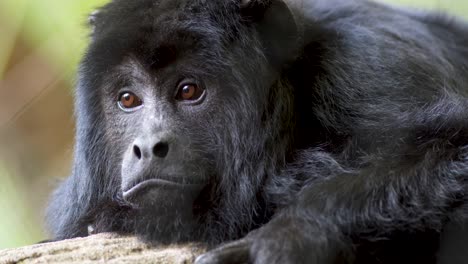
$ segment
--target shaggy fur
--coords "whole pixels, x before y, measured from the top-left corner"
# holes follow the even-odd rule
[[[462,221],[466,219],[468,159],[468,25],[443,16],[399,9],[370,1],[308,0],[301,1],[263,0],[114,0],[94,15],[92,41],[81,65],[76,93],[77,132],[73,172],[54,193],[48,212],[49,227],[57,240],[86,235],[89,224],[98,232],[111,231],[137,234],[152,243],[196,241],[213,245],[238,239],[201,257],[198,263],[435,263],[440,233],[449,220]],[[161,130],[170,134],[182,154],[170,164],[180,164],[184,181],[197,180],[207,183],[193,204],[178,205],[177,201],[185,201],[187,194],[174,192],[168,197],[161,197],[161,205],[136,207],[122,197],[122,164],[126,151],[139,136]],[[205,86],[207,97],[201,104],[190,106],[175,102],[173,96],[177,82],[184,78],[192,78]],[[122,112],[116,105],[119,92],[128,87],[144,95],[147,101],[142,109],[130,114]],[[147,177],[157,177],[161,170],[156,163]]]

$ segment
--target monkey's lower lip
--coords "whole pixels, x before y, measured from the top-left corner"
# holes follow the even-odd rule
[[[195,192],[202,189],[206,184],[185,184],[167,180],[161,179],[149,179],[151,180],[146,180],[139,183],[135,185],[129,189],[123,191],[123,199],[127,199],[151,189],[160,188],[165,190],[163,191],[172,191],[170,190],[179,191],[190,191]]]

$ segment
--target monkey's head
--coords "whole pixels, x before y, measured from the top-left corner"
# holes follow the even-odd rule
[[[78,123],[77,153],[84,159],[95,178],[92,188],[97,201],[117,200],[131,210],[125,212],[124,230],[141,233],[151,240],[165,241],[188,240],[195,236],[210,237],[210,232],[222,233],[227,238],[238,237],[256,223],[251,219],[263,219],[262,188],[268,174],[274,173],[284,156],[289,140],[287,131],[291,121],[291,91],[280,80],[282,66],[291,59],[296,45],[297,32],[294,20],[287,6],[280,0],[266,1],[225,0],[221,1],[195,0],[114,0],[92,16],[92,41],[81,65],[76,108]],[[112,210],[105,210],[95,219],[97,223],[111,219]]]

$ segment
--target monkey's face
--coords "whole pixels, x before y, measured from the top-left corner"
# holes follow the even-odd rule
[[[228,85],[223,86],[220,79],[208,76],[201,66],[195,67],[196,60],[204,59],[178,57],[176,49],[163,47],[157,53],[171,52],[173,57],[160,68],[150,68],[142,62],[138,55],[130,54],[115,68],[111,78],[107,79],[104,86],[105,94],[102,103],[105,107],[108,142],[120,146],[121,188],[123,198],[138,207],[150,208],[161,213],[176,211],[184,215],[183,219],[192,218],[195,200],[203,191],[210,192],[220,172],[215,157],[223,154],[224,150],[221,141],[230,140],[225,130],[228,126],[224,106],[230,103],[224,101],[236,100],[237,96]],[[221,70],[219,74],[226,75]]]
[[[107,116],[110,122],[123,128],[122,138],[126,141],[121,143],[124,148],[121,159],[121,185],[123,198],[137,206],[152,207],[163,207],[183,213],[186,217],[191,215],[194,201],[200,193],[212,180],[215,169],[210,155],[215,150],[207,148],[212,144],[210,132],[216,129],[205,120],[216,116],[210,105],[216,102],[216,96],[217,85],[202,76],[194,74],[185,74],[175,59],[171,63],[173,67],[162,68],[155,72],[151,72],[135,59],[129,57],[120,67],[118,76],[125,76],[127,84],[112,93],[105,104],[110,108]],[[189,64],[186,60],[184,66]]]

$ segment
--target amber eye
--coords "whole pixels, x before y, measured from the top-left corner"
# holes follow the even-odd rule
[[[177,100],[188,101],[193,101],[199,99],[203,94],[204,90],[195,84],[185,84],[181,86],[180,87],[178,93],[176,97]]]
[[[118,103],[120,108],[124,110],[130,110],[139,106],[142,105],[142,100],[137,96],[133,93],[129,92],[124,92],[119,96],[119,100]]]

